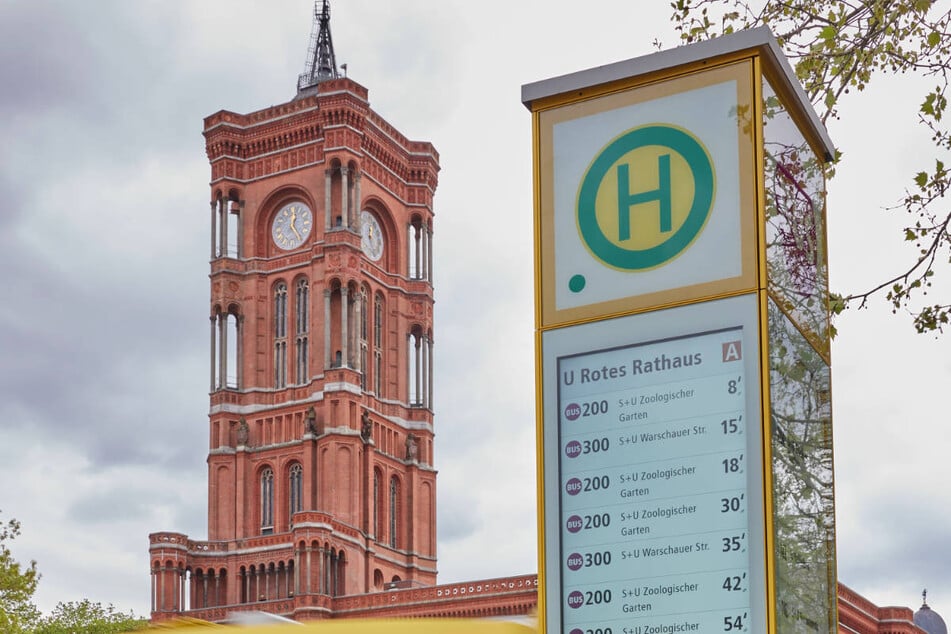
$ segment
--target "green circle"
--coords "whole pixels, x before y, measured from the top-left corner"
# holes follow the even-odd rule
[[[642,270],[656,267],[676,257],[694,241],[705,225],[713,205],[714,191],[714,175],[712,162],[705,148],[692,135],[678,128],[664,125],[649,125],[630,130],[609,143],[596,157],[587,171],[579,189],[577,209],[577,223],[582,239],[592,254],[610,267],[625,270]],[[690,168],[694,178],[694,197],[686,219],[673,235],[663,242],[647,249],[637,250],[624,249],[610,241],[600,228],[596,216],[596,197],[603,179],[620,158],[632,151],[644,146],[661,146],[669,148],[682,156]]]
[[[581,292],[585,287],[586,283],[586,279],[583,275],[577,274],[572,276],[570,280],[568,285],[571,292],[576,293]]]

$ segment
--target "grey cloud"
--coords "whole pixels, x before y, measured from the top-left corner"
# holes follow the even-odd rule
[[[7,3],[0,11],[0,87],[0,110],[7,118],[19,111],[45,110],[51,106],[65,104],[70,96],[78,92],[83,82],[83,74],[92,70],[94,65],[81,63],[87,53],[85,44],[78,38],[78,30],[64,23],[62,13],[44,2],[31,3]],[[67,56],[63,51],[71,51]]]
[[[479,517],[479,513],[475,499],[467,495],[455,493],[450,495],[441,495],[439,501],[437,524],[439,533],[439,541],[445,543],[463,540],[477,533],[483,524]]]
[[[201,521],[203,515],[204,491],[202,486],[201,494],[183,498],[177,490],[165,488],[156,488],[146,480],[112,479],[94,492],[74,500],[67,509],[67,518],[80,524],[89,526],[102,525],[115,525],[120,522],[135,523],[143,518],[153,516],[155,508],[172,508],[176,517],[174,529],[179,530],[201,528]],[[193,465],[191,470],[178,473],[180,483],[185,478],[194,478],[200,482],[202,472]],[[108,476],[116,470],[106,470],[104,475]],[[138,468],[130,473],[146,473]],[[154,530],[173,528],[167,525]]]
[[[207,329],[200,313],[184,309],[180,303],[154,303],[150,289],[127,279],[128,285],[86,289],[77,281],[45,271],[39,279],[36,270],[11,277],[16,308],[0,311],[0,349],[0,380],[9,392],[0,411],[29,410],[33,425],[81,445],[93,458],[104,463],[145,462],[162,465],[177,464],[182,458],[177,433],[197,426],[205,411],[203,385],[177,385],[179,377],[170,377],[166,385],[152,370],[157,367],[194,367],[207,345]],[[168,399],[184,390],[186,397]],[[18,423],[6,416],[9,425]]]
[[[67,511],[67,517],[72,520],[85,525],[104,524],[111,524],[117,521],[133,519],[145,515],[146,509],[142,496],[142,491],[131,491],[112,488],[81,499],[74,502]]]

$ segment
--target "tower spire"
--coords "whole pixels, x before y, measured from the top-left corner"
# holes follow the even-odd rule
[[[305,71],[298,77],[298,94],[328,79],[335,79],[339,77],[333,46],[330,28],[330,8],[328,0],[315,0],[314,18],[308,50]]]

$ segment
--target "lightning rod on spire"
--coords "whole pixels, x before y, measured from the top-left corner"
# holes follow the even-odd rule
[[[298,94],[324,81],[338,78],[339,74],[333,46],[330,28],[330,8],[328,0],[315,0],[314,18],[308,50],[305,71],[298,77]]]

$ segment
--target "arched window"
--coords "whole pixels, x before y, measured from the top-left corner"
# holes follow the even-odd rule
[[[289,470],[289,512],[290,516],[303,510],[302,497],[302,467],[299,463],[295,463]]]
[[[309,327],[309,286],[306,279],[301,279],[296,286],[296,334],[296,362],[297,368],[296,383],[300,385],[306,384],[309,380],[309,341],[308,337]]]
[[[262,534],[273,534],[274,484],[273,471],[269,468],[265,468],[261,473],[260,482],[261,520],[261,530]]]
[[[397,548],[399,544],[399,534],[401,509],[400,494],[400,484],[397,476],[392,476],[390,480],[390,487],[389,496],[390,518],[389,545],[393,548]]]
[[[282,282],[275,287],[274,304],[274,365],[275,387],[279,389],[286,386],[287,338],[287,286]]]

